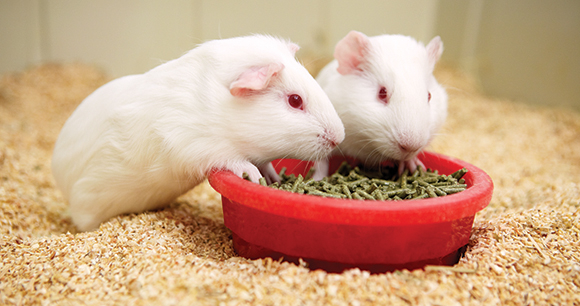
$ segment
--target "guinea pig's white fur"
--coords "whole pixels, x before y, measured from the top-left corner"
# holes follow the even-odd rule
[[[246,171],[254,182],[262,176],[259,170],[273,170],[270,161],[279,158],[315,159],[325,157],[344,137],[344,127],[327,96],[307,70],[294,59],[298,46],[290,42],[264,35],[254,35],[206,42],[177,59],[165,63],[143,74],[126,76],[112,81],[98,89],[84,100],[66,122],[55,145],[52,162],[52,170],[58,186],[68,201],[73,222],[81,230],[92,230],[105,220],[122,213],[135,213],[162,207],[203,181],[212,169],[227,169],[239,176]],[[290,105],[288,96],[296,94],[302,98],[303,105]]]
[[[335,47],[335,60],[328,64],[318,75],[317,80],[329,97],[342,120],[345,127],[345,139],[332,154],[342,154],[354,157],[366,164],[372,166],[388,160],[398,163],[400,173],[406,168],[412,171],[422,162],[416,157],[432,140],[446,119],[447,113],[447,95],[445,89],[438,83],[433,75],[433,69],[443,50],[443,44],[437,36],[426,46],[410,37],[399,35],[384,35],[368,37],[359,32],[352,31]],[[320,178],[328,174],[328,165],[324,162],[316,165],[317,173],[314,178]],[[387,103],[379,98],[380,87],[386,87]]]

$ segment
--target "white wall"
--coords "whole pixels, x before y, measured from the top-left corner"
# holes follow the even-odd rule
[[[580,1],[574,0],[468,0],[440,0],[437,19],[436,32],[441,35],[446,47],[443,59],[465,69],[478,76],[483,90],[489,95],[519,100],[542,106],[553,106],[571,108],[580,111]]]
[[[249,1],[227,0],[103,0],[97,1],[75,0],[0,0],[0,73],[22,69],[28,65],[46,62],[80,61],[97,64],[114,76],[143,72],[165,61],[179,56],[199,43],[206,40],[258,33],[265,33],[290,38],[302,46],[301,54],[312,58],[331,55],[334,44],[351,29],[357,29],[371,35],[382,33],[404,33],[426,41],[432,36],[437,0],[388,1],[370,0],[355,1],[305,0],[284,1],[276,0],[255,0]]]
[[[506,96],[531,102],[539,105],[550,106],[555,105],[580,109],[580,1],[574,0],[515,0],[507,1],[495,0],[486,2],[484,7],[480,37],[478,45],[479,74],[485,91],[496,96]]]
[[[38,1],[32,0],[14,1],[0,0],[0,73],[8,71],[19,70],[28,65],[40,63],[44,58],[44,53],[42,55],[40,25],[40,9]]]
[[[369,35],[385,33],[399,33],[409,35],[427,43],[434,35],[441,35],[445,45],[443,60],[469,71],[479,78],[486,94],[524,100],[536,104],[569,107],[580,110],[580,48],[580,0],[361,0],[356,1],[336,0],[251,0],[247,1],[227,0],[0,0],[0,73],[20,70],[39,63],[80,61],[97,65],[113,76],[141,73],[163,62],[177,57],[205,40],[258,33],[267,33],[292,39],[303,47],[298,55],[315,69],[329,60],[335,43],[353,28]]]

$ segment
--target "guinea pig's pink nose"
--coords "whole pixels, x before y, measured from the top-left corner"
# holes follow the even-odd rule
[[[422,149],[422,145],[419,144],[415,142],[407,141],[400,141],[398,144],[399,149],[404,153],[412,153],[420,151]]]

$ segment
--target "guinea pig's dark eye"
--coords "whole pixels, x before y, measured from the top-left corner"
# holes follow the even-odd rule
[[[388,96],[386,87],[382,86],[379,91],[378,94],[378,99],[384,102],[384,103],[388,103]]]
[[[431,99],[431,94],[432,93],[428,92],[428,103]]]
[[[303,101],[301,97],[299,95],[295,94],[292,94],[288,96],[288,102],[291,107],[298,109],[303,110]]]

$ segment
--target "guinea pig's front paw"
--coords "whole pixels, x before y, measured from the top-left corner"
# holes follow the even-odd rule
[[[229,167],[229,170],[233,172],[236,175],[243,178],[243,174],[246,173],[251,181],[257,183],[259,182],[259,180],[262,176],[258,168],[254,165],[248,162],[249,163],[240,164]]]
[[[314,173],[312,178],[316,181],[320,181],[323,178],[329,175],[329,160],[325,159],[323,160],[315,161],[313,166],[314,168]]]
[[[401,161],[399,162],[398,169],[398,173],[401,174],[403,173],[405,169],[408,169],[410,173],[416,172],[417,168],[417,167],[421,167],[424,169],[426,169],[424,165],[419,159],[420,158],[416,157],[414,158],[409,160]]]
[[[266,164],[265,164],[258,167],[258,168],[261,173],[261,175],[265,178],[268,185],[272,184],[272,183],[276,182],[280,183],[281,182],[280,177],[274,168],[271,162]]]

